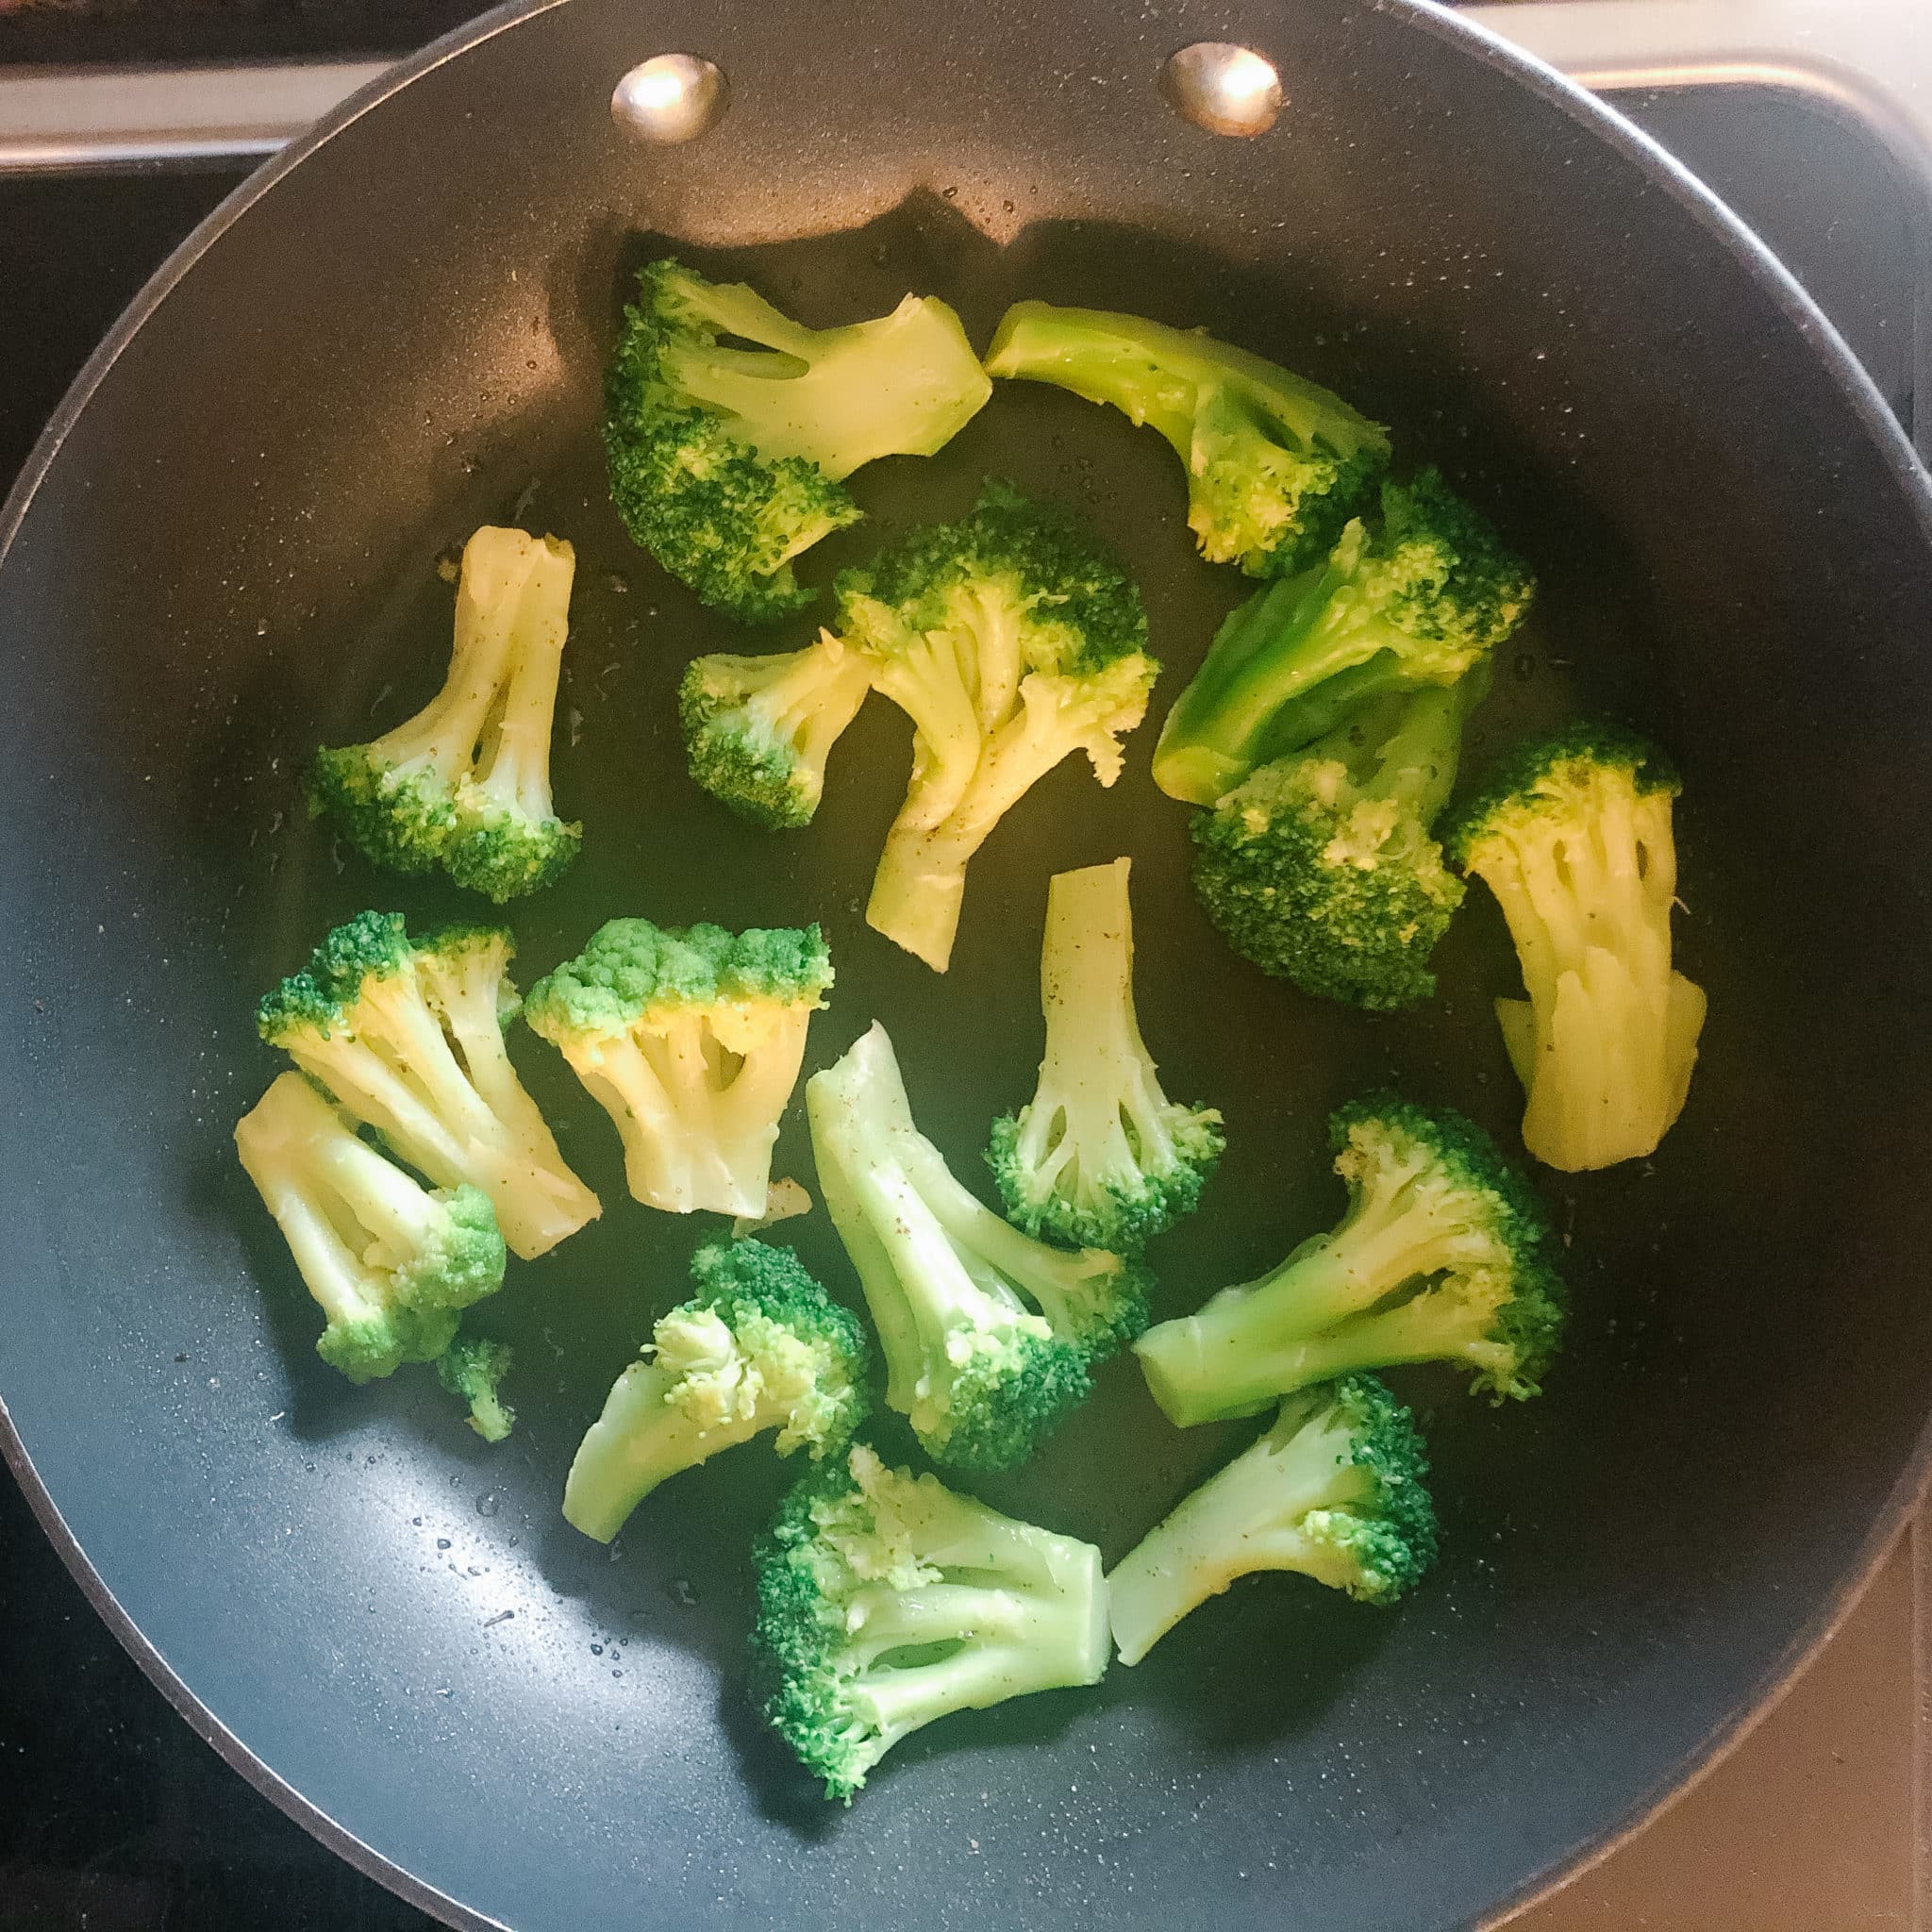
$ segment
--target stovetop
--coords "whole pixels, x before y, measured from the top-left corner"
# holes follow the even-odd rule
[[[0,1932],[405,1932],[433,1924],[336,1859],[222,1764],[179,1721],[95,1618],[8,1483],[0,1488]],[[1932,1621],[1932,1559],[1915,1565],[1908,1539],[1783,1703],[1700,1783],[1603,1862],[1517,1920],[1524,1932],[1929,1932],[1923,1647]],[[1817,296],[1925,448],[1932,403],[1914,413],[1932,315],[1920,313],[1932,246],[1932,177],[1857,89],[1816,84],[1835,70],[1824,0],[1548,0],[1542,5],[1481,8],[1485,19],[1589,75],[1761,230]],[[280,134],[265,114],[214,161],[202,136],[129,145],[123,121],[88,167],[17,137],[9,152],[38,168],[8,170],[8,68],[101,63],[363,58],[399,52],[459,22],[468,0],[0,0],[0,492],[92,344],[170,247],[203,215]],[[1905,24],[1924,0],[1839,0],[1842,21],[1891,11]],[[326,97],[337,70],[307,68],[289,99]],[[1924,61],[1918,105],[1932,115],[1932,38],[1912,25]],[[176,157],[166,165],[100,167],[136,151]],[[1824,38],[1809,64],[1789,58],[1818,25]]]

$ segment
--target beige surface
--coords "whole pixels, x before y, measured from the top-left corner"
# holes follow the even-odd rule
[[[1894,1554],[1845,1626],[1780,1704],[1726,1760],[1625,1846],[1554,1897],[1510,1923],[1510,1932],[1912,1932],[1914,1708],[1912,1574],[1908,1541]]]

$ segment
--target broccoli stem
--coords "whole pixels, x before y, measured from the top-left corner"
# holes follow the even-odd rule
[[[251,1118],[236,1135],[239,1157],[284,1235],[305,1282],[332,1326],[376,1321],[385,1314],[382,1274],[420,1252],[436,1232],[437,1203],[411,1179],[353,1132],[340,1114],[306,1081],[292,1077],[277,1089],[279,1114]]]
[[[1350,1434],[1337,1410],[1309,1422],[1307,1405],[1289,1402],[1274,1425],[1251,1447],[1185,1499],[1108,1576],[1110,1623],[1121,1660],[1130,1666],[1140,1661],[1165,1633],[1208,1597],[1224,1591],[1242,1575],[1268,1570],[1299,1572],[1335,1589],[1348,1586],[1357,1568],[1346,1551],[1297,1527],[1309,1511],[1355,1505],[1372,1492],[1372,1478],[1353,1460]]]
[[[501,1011],[504,958],[498,947],[479,946],[416,954],[409,970],[366,979],[358,1001],[358,1027],[309,1031],[286,1042],[291,1058],[378,1131],[399,1154],[443,1188],[476,1180],[491,1196],[506,1242],[525,1259],[545,1252],[598,1212],[595,1197],[563,1164],[546,1123],[518,1078],[505,1050]]]
[[[862,1279],[889,1362],[888,1404],[913,1417],[917,1428],[942,1391],[926,1388],[923,1374],[909,1389],[904,1378],[921,1364],[946,1360],[946,1338],[955,1333],[969,1334],[986,1325],[988,1302],[1015,1318],[1032,1319],[1016,1294],[989,1269],[974,1269],[948,1237],[945,1227],[898,1161],[870,1165],[861,1159],[857,1167],[844,1167],[841,1177],[852,1189],[858,1213],[876,1237],[887,1262],[886,1291],[889,1312],[874,1304],[872,1282]],[[893,1341],[908,1335],[912,1347],[902,1356]],[[918,1283],[918,1295],[908,1295],[903,1284]]]
[[[1002,819],[1044,774],[1078,749],[1117,773],[1119,749],[1097,736],[1118,709],[1118,696],[1099,691],[1062,701],[1044,682],[1028,677],[1017,686],[1021,710],[987,739],[954,808],[936,823],[933,814],[941,793],[928,791],[916,766],[914,786],[887,837],[867,908],[867,924],[940,972],[946,971],[958,928],[969,862]],[[923,727],[916,743],[930,743]]]
[[[802,1006],[775,1010],[755,1050],[725,1078],[703,1011],[671,1011],[653,1028],[572,1042],[566,1050],[575,1072],[617,1124],[625,1145],[627,1187],[637,1200],[667,1211],[683,1212],[701,1208],[740,1215],[762,1215],[767,1198],[767,1173],[779,1110],[794,1085],[803,1058],[811,1009]]]
[[[776,741],[792,747],[798,763],[810,773],[814,798],[822,789],[825,765],[832,747],[854,720],[872,688],[869,667],[860,654],[848,650],[832,633],[822,630],[816,644],[784,658],[785,670],[753,691],[746,706]],[[741,658],[723,660],[748,672],[758,663],[757,659]]]
[[[1357,789],[1374,797],[1407,806],[1421,824],[1427,827],[1439,816],[1454,787],[1459,761],[1462,730],[1469,713],[1487,692],[1490,679],[1487,661],[1450,686],[1431,686],[1381,697],[1309,748],[1305,755],[1311,759],[1333,758],[1347,767]]]
[[[1133,957],[1128,859],[1056,874],[1050,881],[1042,954],[1041,998],[1046,1038],[1039,1087],[1022,1125],[1018,1158],[1049,1187],[1132,1185],[1144,1171],[1164,1172],[1178,1160],[1155,1068],[1139,1029],[1133,992]],[[1090,1172],[1064,1174],[1072,1160]]]
[[[1259,1278],[1221,1291],[1192,1316],[1158,1324],[1136,1343],[1155,1400],[1180,1426],[1258,1412],[1286,1391],[1351,1368],[1418,1357],[1372,1356],[1325,1367],[1324,1329],[1359,1315],[1403,1283],[1441,1272],[1457,1262],[1462,1225],[1455,1211],[1436,1212],[1429,1197],[1413,1198],[1407,1185],[1413,1172],[1377,1167],[1367,1171],[1348,1217],[1334,1233],[1313,1238]],[[1357,1322],[1348,1322],[1351,1338],[1359,1332]]]
[[[961,1646],[952,1654],[922,1664],[871,1668],[852,1687],[853,1702],[891,1747],[907,1734],[956,1710],[990,1707],[1011,1697],[1080,1680],[1069,1660],[1069,1618],[1064,1605],[1025,1601],[997,1590],[939,1584],[900,1595],[899,1613],[906,1618],[908,1599],[933,1598],[929,1614],[911,1613],[900,1641],[869,1642],[862,1625],[858,1647],[868,1662],[892,1649],[953,1641]]]
[[[1590,811],[1551,840],[1500,841],[1480,871],[1500,904],[1517,949],[1529,1001],[1496,1003],[1507,1047],[1528,1096],[1523,1136],[1537,1157],[1570,1171],[1595,1169],[1650,1151],[1683,1108],[1707,1006],[1702,990],[1671,968],[1670,915],[1676,890],[1669,795],[1600,785]],[[1539,1074],[1542,1056],[1555,1075]]]
[[[966,341],[955,310],[935,298],[907,297],[886,317],[825,330],[803,328],[743,285],[715,285],[682,277],[679,300],[723,333],[765,345],[773,354],[685,342],[665,347],[661,368],[669,382],[700,405],[722,411],[767,463],[801,457],[837,482],[879,456],[936,453],[984,403],[991,386]]]
[[[1351,587],[1368,538],[1359,521],[1349,524],[1327,564],[1274,583],[1237,608],[1218,630],[1201,672],[1169,711],[1155,756],[1156,781],[1171,796],[1210,806],[1263,761],[1303,748],[1311,739],[1306,723],[1297,730],[1287,725],[1285,708],[1334,678],[1366,669],[1383,652],[1401,648],[1401,636]],[[1378,679],[1373,672],[1351,681],[1345,694],[1357,701]],[[1324,728],[1334,715],[1326,708],[1317,715]]]
[[[703,1462],[723,1450],[749,1441],[771,1424],[769,1416],[757,1410],[728,1424],[708,1429],[699,1427],[682,1408],[667,1401],[680,1376],[652,1361],[638,1361],[624,1371],[613,1386],[599,1417],[581,1441],[567,1476],[562,1514],[573,1526],[599,1541],[611,1541],[637,1506],[669,1476]]]
[[[549,764],[561,657],[568,634],[568,609],[574,576],[574,557],[544,542],[527,553],[507,550],[491,578],[475,568],[464,573],[458,604],[457,631],[460,639],[466,624],[493,636],[490,655],[498,667],[508,664],[493,706],[470,743],[478,743],[476,790],[487,802],[538,822],[553,817]],[[516,586],[504,566],[514,559],[523,566],[523,582]]]
[[[1136,424],[1155,427],[1191,467],[1194,454],[1196,391],[1203,386],[1231,388],[1246,405],[1306,446],[1323,440],[1344,449],[1377,432],[1330,392],[1291,372],[1230,345],[1136,317],[1027,301],[1012,305],[1003,321],[985,365],[994,376],[1048,381],[1088,400],[1118,408]]]
[[[1483,1368],[1507,1352],[1492,1336],[1496,1308],[1464,1283],[1453,1281],[1417,1294],[1392,1307],[1355,1317],[1280,1354],[1276,1362],[1285,1378],[1274,1385],[1282,1390],[1296,1389],[1357,1371],[1407,1364],[1459,1360]]]
[[[1049,1326],[1062,1338],[1085,1339],[1094,1324],[1094,1301],[1108,1299],[1107,1286],[1120,1270],[1117,1257],[1095,1249],[1072,1253],[1051,1248],[1022,1232],[983,1204],[955,1177],[932,1145],[922,1138],[906,1149],[906,1167],[920,1195],[980,1289],[1023,1310],[1007,1283],[1015,1283],[1040,1304]]]

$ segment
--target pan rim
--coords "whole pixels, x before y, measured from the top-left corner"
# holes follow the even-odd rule
[[[1365,11],[1388,15],[1519,83],[1637,167],[1719,242],[1810,347],[1877,449],[1932,547],[1932,479],[1870,375],[1811,296],[1754,231],[1665,148],[1609,105],[1525,51],[1435,0],[1351,0]],[[1733,1753],[1835,1636],[1932,1490],[1932,1412],[1928,1414],[1901,1473],[1852,1562],[1806,1624],[1737,1705],[1679,1756],[1630,1806],[1463,1923],[1460,1932],[1481,1932],[1516,1917],[1610,1856]],[[139,291],[71,384],[0,507],[0,570],[59,450],[110,370],[159,306],[220,237],[282,178],[374,108],[455,58],[570,0],[508,0],[384,71],[239,184],[175,249]],[[87,1555],[41,1475],[4,1399],[0,1397],[0,1452],[40,1525],[96,1614],[183,1720],[227,1765],[326,1848],[408,1903],[462,1932],[509,1932],[508,1927],[430,1885],[361,1840],[282,1776],[219,1717],[144,1634]]]

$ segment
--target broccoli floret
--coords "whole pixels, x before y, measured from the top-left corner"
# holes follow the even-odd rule
[[[1265,1571],[1297,1572],[1366,1603],[1391,1605],[1420,1579],[1435,1558],[1437,1538],[1424,1448],[1408,1411],[1373,1376],[1358,1374],[1289,1395],[1267,1433],[1175,1507],[1108,1576],[1110,1624],[1122,1662],[1131,1666],[1189,1612],[1244,1575]]]
[[[1058,512],[991,482],[967,519],[916,532],[895,550],[838,579],[841,635],[870,660],[874,686],[908,712],[915,728],[911,781],[877,869],[866,915],[871,925],[939,971],[946,970],[958,924],[969,861],[1006,812],[1047,772],[1074,752],[1084,750],[1103,786],[1113,784],[1123,765],[1118,739],[1141,722],[1158,665],[1146,652],[1146,620],[1138,591],[1098,541]]]
[[[948,1491],[934,1476],[888,1468],[860,1442],[846,1456],[800,1480],[758,1549],[758,1608],[753,1640],[767,1720],[834,1798],[848,1802],[888,1750],[913,1731],[954,1711],[990,1707],[1020,1694],[1098,1683],[1108,1661],[1106,1599],[1098,1552],[1092,1546],[1009,1518]]]
[[[1337,1170],[1350,1188],[1349,1212],[1333,1231],[1306,1241],[1265,1276],[1221,1291],[1191,1317],[1159,1324],[1135,1341],[1150,1391],[1170,1419],[1182,1425],[1257,1413],[1282,1394],[1352,1372],[1436,1359],[1460,1365],[1497,1400],[1531,1398],[1559,1341],[1567,1296],[1550,1257],[1554,1243],[1541,1204],[1481,1131],[1459,1114],[1375,1096],[1338,1109],[1330,1123]]]
[[[680,685],[680,717],[691,777],[699,786],[750,822],[773,830],[803,827],[813,818],[823,791],[826,758],[871,691],[869,664],[830,632],[822,632],[817,642],[802,651],[760,657],[716,654],[692,660]]]
[[[1263,765],[1192,823],[1194,891],[1216,928],[1239,956],[1312,994],[1371,1010],[1394,1010],[1430,998],[1437,984],[1427,961],[1465,893],[1429,830],[1455,783],[1463,720],[1488,681],[1485,664],[1451,687],[1429,687],[1375,700],[1307,751]]]
[[[505,1245],[488,1198],[469,1185],[432,1192],[358,1135],[354,1124],[300,1074],[284,1073],[234,1129],[239,1158],[283,1233],[306,1286],[327,1318],[316,1352],[355,1383],[389,1375],[402,1363],[432,1360],[448,1346],[458,1326],[458,1311],[500,1288],[506,1266]]]
[[[1384,482],[1378,525],[1351,521],[1324,564],[1272,585],[1237,608],[1220,628],[1199,673],[1169,711],[1154,757],[1154,775],[1160,790],[1185,801],[1211,806],[1268,760],[1305,749],[1373,696],[1421,685],[1451,685],[1470,673],[1521,622],[1534,592],[1534,580],[1479,514],[1451,492],[1432,468],[1406,486]]]
[[[463,549],[450,671],[440,695],[411,720],[371,743],[317,752],[307,779],[311,815],[329,814],[358,850],[378,865],[407,874],[439,870],[499,904],[555,883],[577,854],[581,827],[559,821],[553,808],[548,760],[575,558],[569,542],[487,525]]]
[[[751,929],[736,935],[710,924],[668,930],[638,917],[607,922],[580,953],[533,987],[524,1015],[534,1030],[556,1045],[588,1090],[611,1116],[624,1141],[628,1189],[643,1204],[679,1214],[704,1208],[736,1216],[762,1217],[768,1201],[769,1168],[779,1120],[799,1075],[810,1014],[821,1007],[834,975],[821,929]]]
[[[1129,859],[1057,874],[1050,881],[1041,967],[1041,1003],[1046,1024],[1046,1048],[1034,1098],[1020,1113],[994,1122],[988,1158],[1008,1215],[1025,1233],[1071,1245],[1136,1254],[1156,1235],[1191,1212],[1225,1144],[1219,1111],[1168,1101],[1139,1029],[1133,996]]]
[[[500,1399],[499,1385],[513,1362],[512,1349],[501,1341],[459,1334],[437,1359],[438,1375],[443,1389],[468,1405],[470,1426],[486,1441],[496,1444],[509,1437],[516,1412]]]
[[[1673,967],[1670,920],[1677,885],[1672,807],[1681,781],[1658,748],[1621,727],[1587,722],[1521,751],[1484,792],[1461,811],[1444,839],[1454,864],[1483,878],[1504,909],[1529,998],[1496,1002],[1506,1046],[1527,1097],[1522,1135],[1531,1155],[1568,1173],[1598,1169],[1653,1153],[1685,1105],[1707,1007],[1704,991]]]
[[[812,600],[794,579],[791,559],[861,515],[842,481],[864,463],[891,454],[935,454],[983,405],[991,390],[953,309],[938,299],[907,296],[888,317],[822,331],[799,326],[743,284],[715,285],[670,259],[645,265],[607,375],[604,434],[612,498],[634,541],[704,601],[751,622],[773,620]]]
[[[1090,1391],[1091,1366],[1145,1325],[1147,1284],[1140,1270],[1113,1253],[1057,1250],[1020,1232],[982,1205],[953,1177],[938,1151],[915,1128],[891,1043],[877,1024],[841,1060],[807,1082],[815,1161],[825,1204],[860,1279],[887,1362],[887,1405],[906,1416],[934,1460],[962,1468],[996,1471],[1022,1462]]]
[[[842,1449],[866,1411],[867,1342],[857,1317],[834,1304],[791,1251],[749,1239],[707,1244],[691,1258],[691,1275],[700,1292],[658,1319],[643,1358],[625,1369],[613,1385],[599,1419],[583,1438],[569,1473],[562,1511],[574,1527],[601,1541],[611,1541],[639,1504],[664,1480],[762,1432],[776,1431],[774,1447],[783,1457],[804,1446],[814,1461]]]
[[[475,1187],[488,1196],[509,1250],[525,1259],[544,1253],[600,1213],[598,1199],[565,1164],[547,1125],[507,1057],[502,1029],[517,1009],[517,992],[507,975],[514,941],[503,928],[451,926],[411,940],[399,914],[367,911],[330,931],[304,971],[288,977],[260,1002],[257,1018],[261,1038],[285,1051],[358,1121],[375,1129],[393,1151],[443,1188]]]
[[[1298,571],[1323,558],[1387,467],[1390,446],[1386,430],[1359,415],[1337,396],[1274,364],[1197,332],[1177,330],[1133,317],[1024,301],[1010,308],[1000,325],[985,365],[992,375],[1050,382],[1093,402],[1111,405],[1160,432],[1187,466],[1190,525],[1208,560],[1238,563],[1249,575],[1274,577]]]

